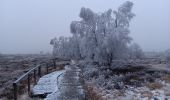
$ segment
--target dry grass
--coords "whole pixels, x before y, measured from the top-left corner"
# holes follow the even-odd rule
[[[149,83],[146,85],[149,89],[153,90],[156,89],[160,89],[164,86],[160,83],[152,82],[154,83]]]
[[[170,75],[166,75],[162,77],[163,78],[160,78],[166,82],[170,83]]]
[[[89,84],[86,84],[85,88],[86,94],[86,100],[106,100],[101,96],[103,95],[101,95],[97,92],[96,87]]]
[[[170,93],[167,93],[164,95],[169,96],[170,96]]]

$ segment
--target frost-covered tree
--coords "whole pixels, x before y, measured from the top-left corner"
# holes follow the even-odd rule
[[[102,64],[106,64],[110,65],[114,59],[119,59],[126,58],[128,54],[128,49],[129,51],[128,45],[133,40],[129,36],[130,31],[129,30],[129,24],[131,20],[134,16],[135,15],[131,12],[133,4],[132,2],[127,1],[120,6],[117,11],[112,10],[110,9],[104,12],[99,14],[92,11],[91,9],[82,7],[79,16],[82,19],[79,21],[72,21],[70,25],[70,30],[72,34],[72,36],[68,38],[61,37],[57,39],[56,38],[51,40],[51,44],[55,47],[53,52],[55,56],[56,55],[62,57],[68,57],[74,59],[85,59],[89,61],[96,61]]]
[[[134,43],[130,45],[129,48],[129,55],[131,59],[140,59],[144,57],[144,54],[142,50],[138,44]]]

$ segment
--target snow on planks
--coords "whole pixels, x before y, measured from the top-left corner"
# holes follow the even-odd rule
[[[33,88],[32,93],[34,96],[39,95],[43,95],[52,93],[58,91],[57,81],[57,77],[66,71],[64,70],[60,70],[62,71],[56,71],[49,74],[45,75],[39,79],[38,83]]]

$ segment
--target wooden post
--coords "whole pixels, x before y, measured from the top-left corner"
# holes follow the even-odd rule
[[[53,65],[56,70],[56,62],[55,61],[57,60],[53,59]]]
[[[30,74],[28,74],[28,95],[30,95]]]
[[[48,62],[46,65],[46,73],[47,75],[49,71],[48,70]]]
[[[36,84],[36,70],[34,70],[34,84]]]
[[[40,78],[41,76],[41,66],[39,66],[38,69],[38,74]]]
[[[13,90],[14,94],[14,100],[17,100],[17,91],[18,93],[17,88],[17,83],[13,83],[13,87],[14,91]]]

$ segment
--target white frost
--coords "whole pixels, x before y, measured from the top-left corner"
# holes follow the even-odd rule
[[[33,95],[38,95],[52,93],[57,91],[58,90],[57,81],[57,77],[61,74],[65,72],[65,70],[60,70],[62,71],[56,71],[49,74],[45,75],[39,79],[38,83],[36,84],[38,85],[35,85],[32,91]]]

